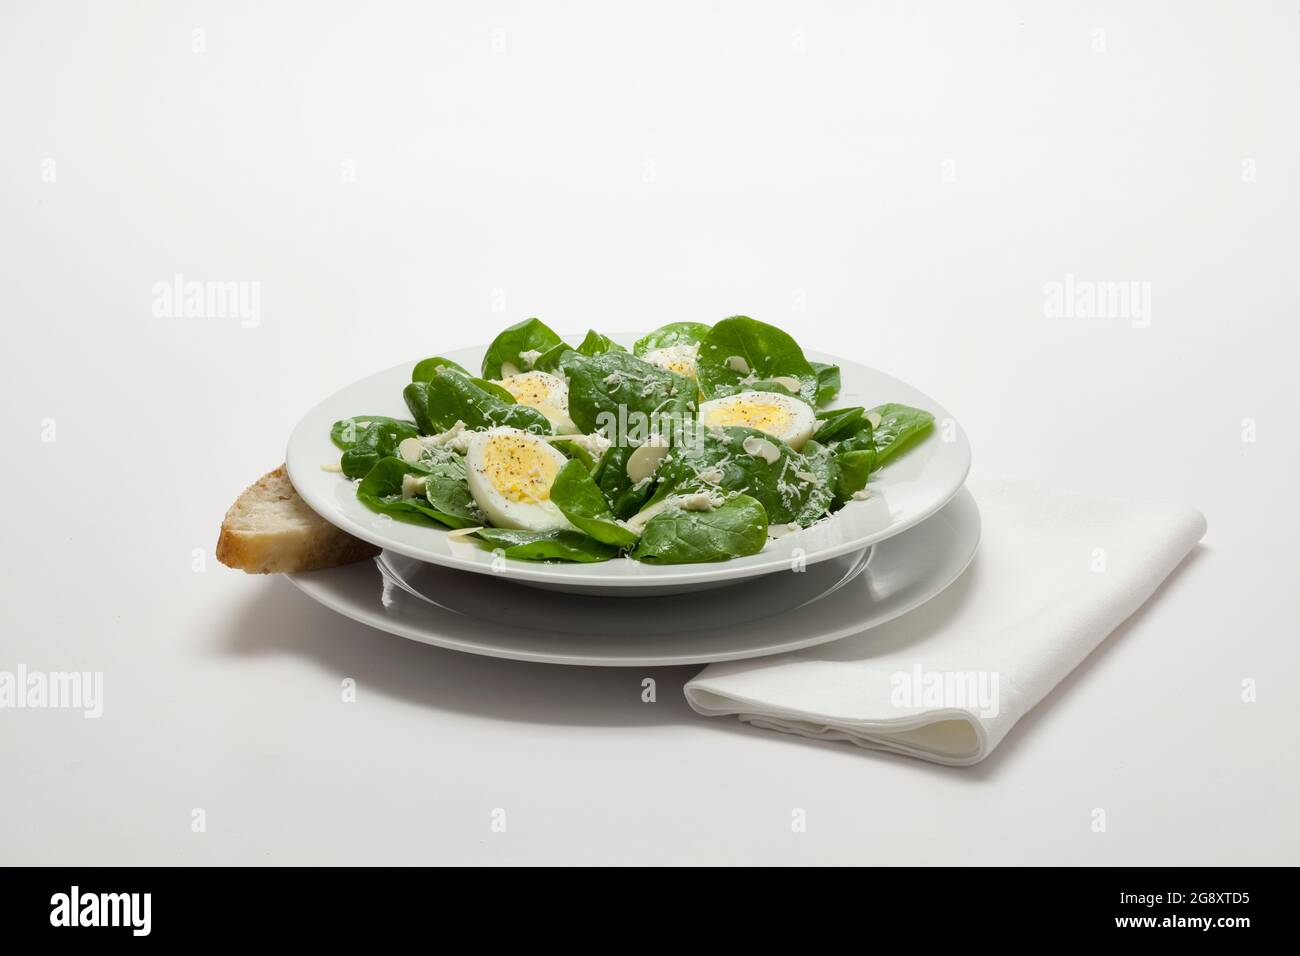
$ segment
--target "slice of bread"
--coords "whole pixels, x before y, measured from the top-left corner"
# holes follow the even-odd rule
[[[346,564],[379,554],[380,549],[335,527],[310,509],[293,487],[283,465],[245,490],[228,511],[222,524],[216,550],[216,558],[226,566],[255,574],[317,570]]]

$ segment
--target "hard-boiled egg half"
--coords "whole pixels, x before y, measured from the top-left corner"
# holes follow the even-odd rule
[[[746,391],[702,403],[699,408],[699,421],[706,426],[741,426],[759,430],[780,439],[796,451],[802,447],[815,431],[817,422],[813,408],[794,396],[776,392]]]
[[[647,362],[695,381],[697,376],[696,369],[698,355],[700,347],[699,343],[683,343],[649,351],[642,357]]]
[[[556,476],[568,459],[545,440],[522,430],[508,427],[498,427],[472,434],[465,453],[469,492],[494,527],[532,531],[545,531],[572,527],[550,498],[550,489]]]
[[[542,371],[529,371],[505,377],[498,383],[514,397],[518,403],[532,407],[543,413],[560,434],[569,434],[577,430],[568,413],[569,407],[568,385],[565,379]]]

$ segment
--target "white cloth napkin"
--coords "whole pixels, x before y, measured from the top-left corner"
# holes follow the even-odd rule
[[[1026,482],[977,480],[969,485],[982,514],[982,540],[971,568],[942,595],[893,622],[840,641],[781,656],[710,665],[685,685],[686,698],[696,711],[707,716],[733,715],[757,727],[900,753],[948,765],[971,765],[986,757],[1018,721],[1154,592],[1204,535],[1206,521],[1197,510],[1177,504],[1121,501],[1049,490]]]

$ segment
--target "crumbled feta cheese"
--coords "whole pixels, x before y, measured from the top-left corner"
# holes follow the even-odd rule
[[[681,509],[689,511],[708,511],[718,507],[722,504],[723,500],[722,496],[713,491],[703,491],[677,496],[677,504]]]
[[[466,428],[465,423],[458,419],[450,428],[443,432],[432,436],[423,436],[419,439],[425,452],[441,448],[445,448],[462,455],[467,452],[470,439],[474,433]]]

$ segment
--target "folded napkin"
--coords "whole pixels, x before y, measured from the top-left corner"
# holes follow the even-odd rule
[[[1024,482],[980,480],[969,483],[983,519],[981,546],[969,570],[943,594],[900,619],[843,640],[780,656],[710,665],[684,687],[690,706],[705,716],[734,715],[755,726],[820,739],[844,741],[951,765],[971,765],[985,758],[1017,722],[1151,595],[1204,535],[1206,521],[1195,509],[1177,504],[1120,501],[1054,491]]]

